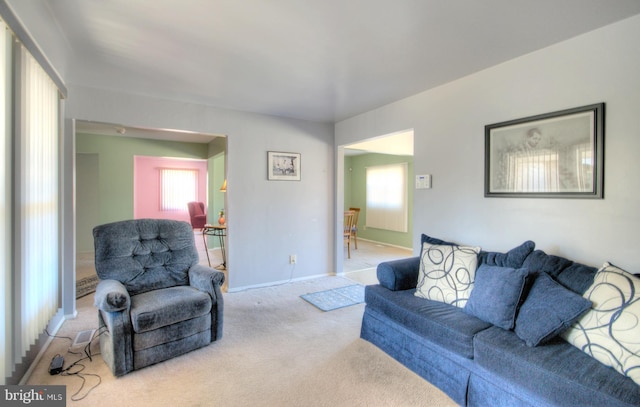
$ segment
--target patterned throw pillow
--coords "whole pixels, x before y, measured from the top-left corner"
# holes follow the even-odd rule
[[[433,245],[423,242],[418,279],[415,295],[422,298],[433,300],[464,308],[473,288],[478,259],[479,247],[469,247],[450,245]]]
[[[584,293],[584,297],[593,302],[592,308],[563,333],[562,337],[570,343],[604,364],[611,367],[640,384],[640,279],[625,271],[614,266],[609,263],[605,263],[602,268],[598,271],[590,288]]]

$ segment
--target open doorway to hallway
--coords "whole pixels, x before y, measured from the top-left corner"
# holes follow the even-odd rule
[[[92,293],[97,285],[97,277],[94,266],[93,240],[92,229],[97,225],[110,222],[136,218],[134,191],[135,186],[134,159],[138,156],[206,161],[204,177],[207,181],[198,188],[205,188],[204,194],[197,194],[207,207],[207,220],[213,223],[217,222],[219,212],[226,209],[226,193],[219,190],[226,179],[226,136],[206,134],[175,130],[148,129],[117,124],[100,123],[76,120],[75,131],[76,159],[74,164],[76,199],[75,210],[76,240],[75,255],[76,261],[75,274],[77,298]],[[216,255],[217,239],[212,239],[209,246],[212,257]],[[202,234],[194,236],[198,249],[202,244]],[[201,264],[207,264],[207,258],[200,253]]]
[[[342,272],[352,274],[357,272],[375,276],[375,269],[380,262],[412,256],[413,250],[412,223],[413,205],[413,130],[405,130],[361,141],[344,146],[343,186],[344,210],[360,208],[357,227],[357,250],[355,242],[351,242],[351,259],[347,254],[346,243],[342,265]]]

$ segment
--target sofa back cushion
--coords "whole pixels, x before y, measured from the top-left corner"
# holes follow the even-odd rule
[[[198,263],[198,255],[195,247],[193,231],[191,225],[183,221],[152,219],[140,219],[123,221],[97,226],[93,231],[95,250],[95,265],[98,276],[101,280],[112,279],[122,282],[131,296],[156,289],[188,284],[188,272],[190,267]]]
[[[567,288],[578,294],[582,295],[591,284],[597,271],[597,268],[577,263],[562,257],[548,254],[541,250],[536,250],[527,256],[522,265],[524,267],[533,272],[545,272]]]
[[[479,265],[486,264],[490,266],[507,267],[516,269],[522,267],[525,260],[533,251],[535,247],[535,243],[529,240],[505,253],[497,252],[491,252],[481,251],[479,255]]]
[[[557,277],[557,281],[569,289],[581,295],[590,287],[598,270],[596,267],[589,266],[575,262],[563,270]]]

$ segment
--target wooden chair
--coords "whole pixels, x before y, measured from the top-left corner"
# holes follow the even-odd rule
[[[343,233],[344,241],[347,245],[348,253],[348,257],[350,260],[350,246],[352,234],[353,223],[355,215],[354,211],[349,210],[344,212]]]
[[[352,207],[348,209],[354,212],[354,216],[353,225],[351,231],[351,237],[353,238],[355,249],[358,249],[357,240],[358,222],[360,210],[360,208]]]

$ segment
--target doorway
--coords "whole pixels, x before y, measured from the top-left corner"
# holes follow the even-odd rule
[[[343,209],[360,208],[360,214],[357,227],[358,250],[352,242],[351,259],[344,255],[341,263],[341,273],[347,274],[365,271],[375,274],[375,269],[380,262],[412,256],[413,250],[412,221],[413,215],[413,152],[413,130],[411,129],[375,137],[346,145],[341,148],[343,164],[338,166],[339,177],[343,179]],[[389,230],[385,228],[368,226],[367,209],[372,207],[371,196],[368,197],[367,189],[371,190],[371,186],[367,187],[367,171],[373,168],[407,164],[406,178],[406,196],[402,197],[405,201],[407,218],[406,231]],[[338,251],[338,257],[343,252]]]
[[[93,239],[92,230],[96,225],[115,221],[135,218],[134,207],[134,156],[138,155],[207,161],[205,202],[208,208],[208,219],[217,219],[218,210],[225,207],[226,195],[218,190],[226,178],[226,136],[177,131],[146,129],[116,124],[89,122],[76,120],[74,137],[76,149],[74,174],[76,178],[75,197],[76,242],[74,256],[76,260],[75,277],[77,294],[76,299],[93,291],[97,282],[93,265]],[[203,244],[202,236],[197,236],[195,240],[198,250]],[[201,259],[206,262],[206,256],[200,255]]]

